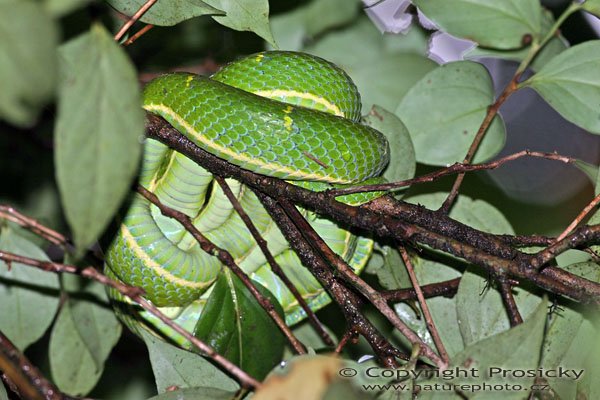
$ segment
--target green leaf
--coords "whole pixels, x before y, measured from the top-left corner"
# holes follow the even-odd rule
[[[457,319],[457,325],[465,346],[499,332],[505,331],[510,327],[502,301],[498,292],[492,288],[485,290],[487,286],[487,276],[481,268],[470,266],[463,275],[460,283],[458,292],[454,299]],[[461,196],[450,214],[451,217],[467,225],[485,232],[493,233],[514,234],[512,227],[505,217],[495,208],[486,202],[479,200],[474,200]],[[524,317],[530,314],[540,301],[538,297],[520,288],[515,288],[515,297],[521,312]],[[412,198],[411,201],[437,206],[442,203],[447,194],[439,194]]]
[[[328,347],[324,342],[320,335],[319,335],[308,321],[305,321],[299,324],[293,326],[293,334],[308,348],[316,350],[324,349]],[[336,342],[336,336],[327,326],[323,326],[325,330],[330,336]]]
[[[450,213],[450,217],[474,228],[491,233],[513,233],[513,230],[506,218],[495,208],[486,202],[479,200],[473,200],[465,196],[459,196]],[[435,323],[441,335],[447,350],[451,356],[463,350],[465,346],[461,332],[462,328],[459,324],[458,319],[459,311],[462,306],[458,302],[458,295],[451,298],[438,297],[427,300],[431,312]],[[439,254],[433,259],[428,259],[429,255],[424,252],[417,258],[413,262],[418,281],[422,285],[439,282],[456,278],[462,276],[465,265],[464,261],[445,255],[441,259]],[[438,209],[445,199],[448,193],[434,193],[409,197],[407,201],[425,206],[430,209]],[[424,321],[416,316],[406,305],[402,305],[404,313],[416,320],[413,324],[418,324],[422,330],[426,328]],[[479,295],[479,291],[472,300],[476,302]]]
[[[456,298],[437,297],[426,300],[436,327],[437,327],[447,351],[450,356],[459,352],[464,348],[457,321],[456,304]],[[425,253],[422,257],[411,257],[416,276],[420,286],[428,284],[440,282],[460,277],[462,273],[453,267],[446,265],[441,262],[435,261],[425,258]],[[416,312],[414,308],[405,303],[399,303],[394,306],[397,313],[409,326],[415,330],[424,341],[434,347],[433,341],[429,333],[421,311],[419,316]],[[399,339],[408,346],[410,346],[401,335],[394,333]],[[402,287],[412,287],[410,285]],[[415,301],[415,306],[418,307]]]
[[[464,343],[468,345],[498,333],[505,331],[510,328],[510,323],[499,291],[488,280],[488,276],[481,276],[481,268],[471,266],[462,277],[456,297],[458,322]],[[535,310],[541,300],[537,295],[517,287],[512,290],[514,298],[521,315],[524,319]]]
[[[445,166],[463,160],[487,112],[488,107],[492,104],[494,94],[492,81],[487,70],[480,64],[468,61],[460,61],[442,65],[426,75],[405,95],[397,109],[396,113],[409,130],[415,147],[417,161],[431,165]],[[501,150],[505,142],[505,128],[501,118],[498,114],[491,123],[475,157],[475,162],[481,162],[489,159]]]
[[[224,12],[207,4],[208,2],[197,0],[169,0],[168,2],[162,1],[157,1],[140,19],[143,23],[161,26],[171,26],[192,18],[204,15],[222,15]],[[107,0],[108,3],[118,11],[126,15],[132,16],[148,1],[144,0]]]
[[[236,392],[232,391],[227,391],[211,387],[193,387],[195,388],[178,389],[174,391],[164,393],[153,397],[147,400],[231,400],[236,398]]]
[[[0,326],[3,332],[19,349],[23,350],[42,336],[51,324],[57,310],[59,302],[59,282],[56,274],[18,263],[13,263],[9,266],[0,260]],[[10,228],[5,227],[0,230],[0,250],[28,257],[45,262],[49,260],[45,253],[38,247],[29,241],[18,235]]]
[[[352,385],[348,385],[348,382],[338,381],[334,381],[327,387],[325,392],[321,398],[321,400],[365,400],[376,399],[373,395],[360,390]]]
[[[591,13],[597,16],[598,17],[600,17],[600,0],[585,0],[585,1],[582,6],[582,8],[586,11]]]
[[[9,400],[8,395],[4,386],[2,382],[0,380],[0,400]]]
[[[281,360],[286,341],[283,335],[271,318],[241,281],[233,273],[226,269],[221,273],[214,286],[196,326],[194,334],[212,347],[220,354],[237,365],[252,376],[261,379]],[[256,284],[257,288],[270,299],[275,306],[279,315],[283,317],[283,311],[274,296],[260,285]]]
[[[556,309],[550,315],[546,330],[546,335],[542,355],[542,361],[540,367],[547,370],[555,370],[559,368],[584,370],[587,377],[593,367],[588,361],[595,359],[590,354],[590,349],[597,347],[598,329],[594,328],[592,319],[583,307],[563,299],[557,299]],[[561,398],[578,398],[577,391],[588,389],[581,387],[583,380],[548,378],[548,382]],[[597,263],[584,262],[563,267],[569,272],[595,282],[600,282],[600,270]],[[586,396],[590,399],[595,397]]]
[[[586,399],[596,399],[600,397],[600,379],[597,378],[600,376],[600,346],[597,340],[598,334],[596,330],[596,340],[588,351],[588,361],[584,376],[581,382],[578,382],[577,394],[577,398]]]
[[[55,136],[55,153],[56,175],[66,216],[71,228],[79,253],[98,238],[111,219],[127,193],[139,161],[144,130],[144,115],[141,106],[137,76],[133,66],[121,47],[116,44],[102,26],[94,25],[89,32],[64,45],[61,50],[62,60],[61,68],[63,77],[59,94],[58,113]]]
[[[553,58],[568,48],[568,43],[562,36],[558,36],[552,38],[540,51],[529,67],[534,71],[538,71]],[[530,47],[512,51],[503,51],[476,47],[476,48],[466,53],[464,57],[468,59],[489,58],[498,58],[512,60],[520,62],[525,58],[530,50]]]
[[[428,72],[435,68],[436,64],[424,56],[426,49],[426,41],[422,42],[423,48],[415,44],[415,37],[418,33],[406,36],[400,35],[389,35],[383,36],[366,16],[345,29],[328,35],[314,44],[306,47],[304,51],[320,56],[336,64],[345,70],[356,84],[361,95],[363,110],[369,110],[375,104],[393,111],[411,87]],[[404,43],[405,48],[399,43]]]
[[[547,302],[543,301],[525,322],[509,330],[470,345],[452,359],[452,365],[447,369],[453,372],[461,369],[462,373],[456,373],[453,379],[445,379],[437,382],[468,385],[485,384],[489,386],[500,385],[520,385],[528,388],[533,383],[534,377],[512,377],[509,373],[506,377],[501,376],[504,371],[517,371],[536,370],[543,339],[547,308]],[[477,392],[460,392],[471,399],[483,399],[496,398],[522,400],[525,392],[517,390],[503,390],[495,397],[488,391],[481,390]],[[423,398],[430,398],[430,395]]]
[[[271,26],[274,38],[281,49],[290,50],[301,50],[305,43],[313,38],[329,29],[338,27],[346,24],[352,21],[356,16],[359,10],[359,0],[322,0],[320,1],[312,1],[305,5],[286,13],[274,16],[271,20]]]
[[[416,168],[416,163],[415,154],[411,139],[408,131],[400,119],[394,114],[375,104],[363,121],[367,125],[383,133],[389,142],[390,150],[390,161],[382,176],[389,182],[400,181],[413,178]]]
[[[22,0],[5,0],[0,3],[0,68],[0,79],[2,86],[0,93],[0,119],[4,119],[12,124],[25,127],[33,124],[42,108],[54,94],[57,75],[57,67],[56,48],[58,41],[58,30],[41,5],[34,1]]]
[[[45,0],[43,3],[44,7],[50,15],[51,14],[53,17],[58,18],[64,16],[76,10],[81,8],[91,2],[93,0]]]
[[[436,297],[426,300],[435,324],[440,334],[447,351],[451,355],[455,354],[464,348],[457,322],[455,298]],[[461,271],[455,266],[446,265],[440,260],[435,261],[427,258],[427,253],[420,256],[411,258],[417,279],[420,285],[440,282],[456,278],[461,276]],[[405,303],[399,303],[394,305],[396,312],[410,327],[414,329],[425,342],[433,346],[433,342],[422,315],[418,315],[413,307]],[[401,274],[402,278],[394,289],[411,287],[412,286],[405,270],[404,264],[397,253],[388,259],[389,264],[388,268],[397,275]],[[445,198],[445,193],[438,193],[409,197],[408,202],[420,204],[432,209],[439,207]],[[473,206],[473,201],[460,195],[451,213],[452,218],[463,218]],[[387,275],[380,276],[380,271],[376,270],[381,284],[385,282],[380,280]],[[409,345],[402,336],[397,335],[398,339],[407,345]],[[448,258],[448,264],[454,260]],[[483,212],[490,211],[486,208]]]
[[[239,389],[239,385],[227,375],[206,359],[199,355],[185,350],[180,349],[162,340],[145,330],[140,330],[149,352],[150,360],[155,377],[157,389],[159,393],[165,393],[169,387],[176,386],[181,389],[201,387],[218,388],[227,391],[235,391]]]
[[[269,21],[269,5],[268,0],[206,0],[207,3],[216,8],[225,11],[226,16],[212,16],[215,21],[229,28],[240,31],[250,31],[255,33],[264,39],[272,45],[277,47],[270,28]]]
[[[524,37],[540,38],[541,29],[542,9],[538,0],[455,0],[451,1],[443,0],[414,0],[413,2],[423,13],[443,30],[455,36],[475,41],[481,46],[499,49],[516,49],[524,46],[527,41]]]
[[[383,266],[377,269],[376,272],[380,285],[386,289],[391,290],[411,287],[411,282],[401,257],[397,250],[388,246],[384,246],[382,250],[383,256]]]
[[[598,181],[597,183],[598,175],[598,169],[599,167],[593,164],[588,163],[582,160],[576,159],[573,165],[586,174],[592,183],[595,183],[598,188]],[[596,195],[598,192],[596,188]]]
[[[537,55],[528,67],[534,71],[538,71],[554,57],[569,47],[567,40],[561,34],[557,34],[541,49],[540,49]],[[478,47],[466,53],[464,58],[474,58],[489,57],[513,60],[520,62],[526,57],[532,49],[532,44],[524,48],[515,50],[502,50]],[[543,10],[542,19],[542,36],[545,36],[555,23],[552,13],[548,10]]]
[[[69,292],[69,299],[63,304],[51,335],[49,347],[50,368],[55,382],[61,390],[73,395],[85,395],[95,386],[103,372],[106,359],[119,339],[122,329],[111,308],[106,295],[104,286],[95,282],[87,282],[84,288],[80,277],[65,276],[64,286]]]
[[[533,88],[555,109],[567,120],[593,133],[600,134],[600,110],[598,106],[600,102],[600,39],[583,43],[570,48],[553,58],[536,74],[520,85]]]

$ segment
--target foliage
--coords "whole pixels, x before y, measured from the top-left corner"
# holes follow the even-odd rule
[[[356,83],[362,96],[364,123],[384,132],[390,143],[392,162],[383,175],[390,181],[403,181],[463,161],[470,150],[476,150],[466,163],[491,161],[504,147],[507,133],[499,107],[505,99],[521,90],[532,89],[565,119],[593,134],[600,134],[600,39],[569,46],[558,30],[569,16],[580,11],[600,16],[600,0],[575,1],[555,17],[536,0],[412,0],[413,4],[442,31],[476,43],[465,59],[438,65],[426,57],[431,34],[414,22],[409,32],[401,35],[379,34],[357,1],[197,0],[159,1],[136,23],[131,33],[151,23],[155,28],[125,47],[130,36],[112,38],[126,20],[146,2],[142,0],[0,0],[0,156],[0,167],[6,180],[0,199],[73,239],[62,248],[41,239],[31,225],[15,223],[7,210],[0,210],[0,331],[31,358],[63,393],[123,400],[133,393],[154,399],[228,399],[246,396],[239,382],[212,359],[177,347],[143,329],[139,330],[149,355],[126,348],[134,338],[123,332],[101,283],[74,276],[35,269],[24,262],[11,262],[1,256],[9,252],[37,260],[85,266],[96,263],[100,248],[106,248],[139,170],[145,126],[138,81],[148,74],[182,67],[207,73],[240,55],[269,48],[302,51],[318,55],[342,67]],[[367,280],[382,291],[413,287],[405,265],[410,260],[420,286],[461,278],[456,294],[427,299],[433,321],[450,358],[449,370],[535,371],[528,375],[492,379],[487,376],[418,376],[429,361],[381,315],[370,319],[389,342],[413,357],[392,373],[376,361],[354,362],[362,353],[375,354],[365,343],[346,344],[339,358],[314,354],[334,351],[304,322],[291,329],[309,350],[310,355],[294,356],[283,335],[250,293],[230,271],[223,272],[212,290],[193,333],[252,376],[262,380],[271,371],[256,399],[275,399],[280,393],[327,399],[388,398],[422,388],[418,398],[479,398],[487,393],[455,389],[460,385],[522,385],[522,391],[496,390],[495,395],[517,399],[527,398],[530,385],[549,386],[535,395],[541,398],[598,398],[600,394],[600,354],[597,305],[589,307],[526,282],[509,290],[524,321],[513,327],[504,302],[500,279],[455,254],[408,241],[410,259],[403,258],[392,241],[379,240],[366,269]],[[517,235],[500,202],[483,201],[486,186],[475,180],[477,189],[459,195],[448,216],[454,220],[497,238]],[[559,269],[600,284],[600,269],[595,255],[565,248],[554,262]],[[395,303],[392,310],[432,349],[437,345],[415,299]],[[448,185],[433,185],[428,189],[409,187],[396,196],[436,211],[451,192]],[[498,97],[493,78],[477,56],[519,61],[515,77]],[[319,314],[331,335],[343,339],[346,323],[334,306]],[[560,368],[586,371],[580,379],[562,379],[542,373]],[[599,179],[598,166],[571,159],[594,180]],[[422,389],[435,384],[454,384],[451,393]],[[154,381],[130,367],[151,364]],[[131,379],[105,381],[121,374],[131,374]],[[482,132],[486,132],[480,145],[470,149]],[[9,398],[0,382],[0,399]],[[365,306],[364,314],[370,317],[373,311]],[[589,223],[599,222],[597,213]]]

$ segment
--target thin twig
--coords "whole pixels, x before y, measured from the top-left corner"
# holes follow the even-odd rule
[[[442,359],[412,330],[400,319],[395,311],[390,307],[382,296],[355,273],[342,258],[330,249],[320,236],[316,233],[312,227],[291,203],[284,199],[279,199],[279,202],[286,213],[298,228],[307,241],[313,244],[329,263],[334,266],[336,270],[344,280],[351,284],[373,304],[390,322],[397,329],[404,335],[411,344],[418,344],[422,350],[422,355],[428,358],[441,369],[447,368],[447,362]]]
[[[427,327],[440,356],[447,365],[449,362],[449,357],[438,331],[436,327],[417,278],[411,261],[407,251],[403,246],[398,246],[398,249],[404,263],[410,279],[417,296],[417,298],[424,316]]]
[[[499,285],[499,289],[503,302],[508,314],[511,327],[517,326],[523,322],[522,317],[520,313],[512,292],[512,285],[505,279],[500,278],[498,281]]]
[[[15,223],[27,229],[43,238],[53,244],[64,247],[69,244],[69,243],[66,237],[58,232],[45,226],[38,221],[30,217],[23,215],[14,208],[10,206],[0,205],[0,217]]]
[[[292,294],[300,306],[305,312],[311,325],[323,340],[326,345],[330,346],[334,346],[333,340],[323,326],[297,289],[284,272],[276,261],[269,249],[266,241],[258,231],[254,224],[245,211],[231,190],[224,178],[214,175],[215,179],[222,189],[224,193],[254,238],[257,244],[263,253],[272,271],[277,275]]]
[[[305,354],[306,350],[304,346],[294,335],[286,324],[284,320],[277,312],[271,301],[259,291],[245,272],[239,267],[230,253],[214,244],[195,227],[190,217],[183,213],[173,209],[163,204],[156,195],[139,185],[136,191],[153,204],[158,207],[162,214],[178,221],[194,238],[205,252],[215,256],[237,276],[244,284],[286,337],[294,349],[299,354]]]
[[[128,46],[130,45],[154,27],[155,26],[151,24],[147,24],[128,39],[123,43],[123,46]]]
[[[123,36],[131,27],[136,22],[158,1],[156,0],[147,0],[138,10],[135,14],[128,19],[114,37],[114,41],[118,42]]]
[[[336,348],[334,352],[337,354],[340,354],[349,341],[355,341],[357,338],[357,333],[353,328],[349,328],[343,335]]]
[[[556,238],[556,242],[563,240],[568,234],[572,232],[593,209],[597,207],[600,202],[600,194],[598,194],[579,214],[560,235]]]
[[[144,291],[138,287],[126,285],[121,282],[113,280],[104,275],[91,266],[83,268],[79,268],[72,265],[43,261],[11,253],[0,251],[0,259],[8,263],[18,263],[29,266],[38,268],[46,271],[67,273],[79,275],[115,289],[125,296],[129,298],[151,314],[159,319],[168,326],[181,335],[192,344],[236,378],[243,387],[252,388],[257,388],[261,385],[259,381],[252,377],[233,363],[217,353],[214,349],[195,337],[164,314],[157,308],[142,297]]]
[[[567,250],[582,247],[582,246],[586,247],[593,244],[597,244],[596,240],[600,241],[600,223],[599,225],[583,226],[576,229],[562,239],[554,241],[551,245],[541,250],[537,253],[532,255],[532,259],[530,264],[533,268],[538,269],[545,267],[544,270],[547,270],[552,267],[547,266],[549,262],[556,258],[556,256]]]
[[[387,183],[367,185],[361,185],[344,188],[338,188],[325,191],[329,196],[334,197],[350,194],[363,192],[384,191],[399,189],[421,183],[427,183],[452,174],[496,169],[506,163],[525,157],[539,158],[557,161],[569,164],[577,163],[577,159],[555,153],[542,152],[527,150],[523,150],[518,152],[498,159],[490,162],[478,164],[460,163],[456,163],[448,167],[417,177],[401,181]]]
[[[14,386],[21,398],[35,400],[67,400],[75,398],[62,393],[48,380],[44,376],[6,336],[0,330],[0,371],[2,371]]]
[[[572,2],[568,8],[560,15],[541,40],[535,38],[528,53],[518,66],[511,80],[494,103],[489,107],[486,115],[464,159],[464,163],[471,163],[489,126],[498,112],[500,107],[511,94],[521,88],[520,79],[527,68],[539,54],[544,47],[555,35],[561,25],[569,16],[582,8],[581,2]],[[457,196],[465,175],[463,173],[458,175],[446,200],[439,209],[447,214]]]
[[[463,164],[470,164],[472,161],[489,127],[493,121],[500,107],[510,95],[518,89],[518,82],[522,73],[516,73],[493,104],[488,109],[486,115],[475,136],[471,144],[463,161]],[[453,185],[446,199],[439,210],[447,214],[457,196],[465,176],[464,171],[457,176]]]

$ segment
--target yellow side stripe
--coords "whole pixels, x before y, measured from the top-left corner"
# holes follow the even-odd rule
[[[333,177],[329,174],[307,173],[301,171],[296,168],[288,167],[265,162],[252,156],[243,154],[218,144],[196,131],[192,126],[172,109],[162,104],[146,104],[142,107],[150,112],[166,115],[170,117],[180,125],[199,142],[208,148],[234,159],[259,168],[269,169],[276,172],[282,172],[286,174],[285,179],[292,179],[292,178],[310,181],[322,181],[332,183],[350,183],[351,181]]]
[[[328,110],[332,113],[337,116],[344,117],[343,112],[334,104],[321,97],[315,95],[310,93],[303,92],[291,90],[273,89],[275,90],[253,91],[253,93],[260,96],[269,98],[280,97],[296,97],[304,99],[313,101],[318,104],[322,105]]]
[[[128,245],[133,251],[136,257],[137,258],[143,261],[144,265],[151,269],[162,278],[179,286],[182,286],[194,289],[203,289],[213,283],[213,281],[205,282],[197,282],[189,281],[174,275],[165,269],[159,264],[151,258],[144,251],[138,244],[129,230],[123,223],[121,226],[121,234]]]

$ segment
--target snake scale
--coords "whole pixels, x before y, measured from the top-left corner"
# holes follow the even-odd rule
[[[379,176],[388,162],[388,143],[381,133],[360,123],[360,97],[356,87],[346,73],[333,64],[312,55],[294,52],[272,51],[250,55],[228,65],[209,78],[186,73],[166,74],[151,81],[144,89],[143,109],[162,117],[201,148],[237,166],[320,191],[332,184],[356,184]],[[159,210],[136,193],[115,237],[107,252],[105,271],[109,276],[144,289],[147,298],[183,327],[192,332],[216,278],[223,267],[217,258],[203,251],[190,234],[177,222],[161,215]],[[229,251],[239,265],[253,280],[269,289],[283,306],[288,324],[294,324],[306,316],[289,291],[274,274],[250,233],[208,171],[158,141],[148,139],[145,144],[144,155],[139,182],[159,197],[162,203],[191,217],[196,227],[216,245]],[[266,241],[276,260],[306,300],[311,309],[318,309],[329,302],[329,297],[316,280],[302,264],[253,192],[235,180],[227,179],[231,189]],[[312,212],[301,210],[306,218],[331,248],[346,260],[357,273],[363,268],[372,250],[372,240],[354,235],[335,223]],[[140,321],[149,324],[183,347],[189,346],[183,338],[149,314],[130,304],[120,314],[130,328],[137,329]],[[110,296],[122,305],[127,300],[112,290]]]

